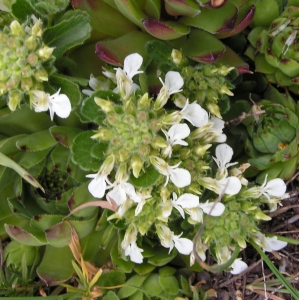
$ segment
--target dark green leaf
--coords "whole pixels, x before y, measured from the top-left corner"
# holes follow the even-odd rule
[[[160,177],[160,173],[151,165],[150,167],[146,168],[144,173],[140,173],[142,174],[137,178],[135,178],[131,173],[130,179],[133,185],[137,188],[147,188],[152,186],[158,181]]]

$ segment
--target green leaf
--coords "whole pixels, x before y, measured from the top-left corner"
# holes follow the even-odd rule
[[[48,242],[51,246],[58,248],[68,246],[69,243],[71,239],[71,228],[68,222],[62,222],[57,224],[46,230],[45,234]]]
[[[48,285],[53,286],[70,279],[73,274],[73,268],[71,262],[73,258],[72,252],[68,246],[61,248],[56,248],[52,246],[47,245],[43,258],[40,264],[37,269],[37,273],[41,280]]]
[[[94,215],[85,220],[68,220],[72,227],[73,226],[79,237],[81,239],[87,236],[95,227],[97,220],[98,211],[97,208],[94,212]]]
[[[44,236],[42,232],[39,231],[32,228],[26,227],[31,230],[30,231],[23,229],[13,225],[5,224],[5,229],[9,236],[20,243],[29,246],[41,246],[46,244],[45,236]]]
[[[46,15],[53,15],[57,13],[61,12],[66,9],[69,2],[68,0],[48,0],[45,2],[46,1],[41,1],[37,3],[35,3],[35,7],[40,11]]]
[[[171,275],[175,274],[176,270],[175,268],[167,266],[164,267],[159,269],[159,275],[163,277],[167,276],[171,276]]]
[[[47,149],[54,146],[56,143],[55,139],[50,134],[49,130],[44,130],[32,134],[20,139],[16,144],[17,146],[20,150],[33,151],[38,151],[42,150]]]
[[[211,63],[217,61],[225,52],[225,48],[224,44],[211,34],[202,30],[198,29],[192,29],[190,33],[187,37],[183,37],[175,40],[169,41],[170,44],[177,49],[181,49],[184,54],[193,60],[205,63]]]
[[[39,216],[35,216],[31,221],[30,224],[32,227],[42,231],[44,231],[48,229],[54,225],[62,221],[63,216],[55,215],[37,215]]]
[[[121,288],[119,289],[121,290],[119,290],[117,295],[119,299],[123,299],[128,297],[134,294],[137,290],[138,289],[131,286],[125,286]]]
[[[256,8],[255,13],[253,20],[251,24],[252,27],[262,26],[266,26],[266,27],[270,26],[274,19],[275,20],[279,15],[279,9],[276,1],[274,0],[261,0],[256,3],[255,4]]]
[[[124,273],[120,271],[119,271],[112,270],[107,273],[103,273],[98,280],[96,284],[99,286],[104,287],[110,287],[114,286],[121,285],[125,284],[125,281],[126,277]]]
[[[115,293],[111,291],[109,291],[103,298],[103,300],[117,300],[119,299]]]
[[[159,296],[163,291],[163,290],[159,282],[160,277],[158,274],[154,273],[155,274],[151,274],[145,281],[142,286],[144,290],[146,293],[147,294],[151,296]]]
[[[22,167],[27,169],[31,167],[36,165],[42,161],[46,159],[46,157],[51,150],[51,148],[49,148],[44,150],[32,152],[24,152],[18,153],[18,154],[15,159],[16,162]]]
[[[154,256],[150,257],[148,260],[149,263],[156,266],[164,266],[175,258],[177,254],[177,250],[175,249],[173,249],[169,254],[169,249],[163,248],[161,247]]]
[[[139,275],[145,275],[150,273],[157,267],[153,265],[146,262],[141,263],[143,264],[135,264],[133,268],[135,272]]]
[[[39,188],[42,190],[43,190],[42,186],[36,181],[34,177],[27,172],[26,170],[21,167],[16,163],[12,160],[0,152],[0,165],[11,168],[12,169],[18,173],[23,178],[32,185],[37,188]]]
[[[44,43],[50,47],[55,47],[53,54],[57,57],[62,56],[64,52],[74,47],[75,46],[80,45],[90,36],[91,28],[89,24],[89,18],[87,14],[81,11],[77,10],[78,11],[68,11],[64,16],[64,20],[56,25],[52,27],[46,29],[43,34],[43,39]]]
[[[26,21],[27,17],[33,14],[37,18],[41,18],[45,20],[46,19],[46,15],[42,14],[32,2],[33,1],[27,0],[17,0],[11,5],[11,9],[14,16],[19,19],[23,21]]]
[[[74,127],[66,126],[54,126],[49,129],[50,133],[55,140],[59,143],[65,147],[70,148],[72,144],[74,139],[82,130]]]
[[[112,261],[116,266],[117,268],[126,273],[130,273],[132,272],[132,268],[134,265],[134,263],[130,261],[126,261],[124,260],[119,256],[117,244],[112,248],[111,253],[111,257]],[[136,290],[135,291],[130,294],[130,295],[134,293]]]
[[[99,170],[101,163],[101,161],[91,156],[90,151],[94,145],[96,145],[98,142],[90,138],[93,134],[93,132],[89,131],[85,131],[87,132],[80,133],[74,140],[71,150],[73,155],[72,160],[77,164],[84,170],[89,171],[87,170],[97,171]]]
[[[135,187],[138,188],[147,188],[152,186],[158,181],[160,177],[160,173],[151,165],[150,167],[146,168],[144,172],[137,178],[135,178],[131,173],[130,180]]]
[[[159,276],[159,282],[161,286],[165,292],[172,295],[178,295],[179,285],[178,281],[175,276]]]
[[[147,43],[146,43],[145,47],[149,56],[156,61],[161,62],[159,63],[164,63],[170,60],[171,59],[172,47],[165,42],[161,41],[151,41]]]

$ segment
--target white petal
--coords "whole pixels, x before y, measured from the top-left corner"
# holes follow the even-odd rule
[[[170,95],[174,93],[182,91],[180,90],[184,83],[182,76],[177,72],[173,71],[168,71],[165,77],[165,85],[168,87],[169,91],[169,95]]]
[[[177,236],[173,236],[173,239],[175,247],[181,254],[188,255],[192,252],[193,248],[193,242],[190,240],[186,238],[180,238]]]
[[[215,151],[216,157],[219,163],[219,167],[225,167],[227,163],[228,163],[231,161],[233,154],[233,149],[229,146],[226,144],[222,144],[217,146]]]
[[[145,199],[142,199],[138,204],[135,210],[135,216],[136,216],[141,212],[143,207],[146,202]]]
[[[265,244],[266,242],[267,249],[264,249],[265,251],[270,252],[274,251],[278,251],[285,247],[287,244],[287,242],[281,241],[277,239],[277,236],[272,236],[274,237],[265,237]]]
[[[212,216],[219,216],[224,212],[225,208],[225,207],[222,203],[218,202],[210,213],[210,211],[214,204],[214,202],[209,203],[208,200],[206,203],[200,204],[199,205],[200,208],[207,214],[211,213],[209,214]]]
[[[105,177],[98,177],[100,176],[96,177],[89,183],[88,188],[89,192],[91,193],[93,197],[97,198],[101,198],[104,196],[106,188],[106,184]],[[95,175],[93,174],[89,174],[91,175],[86,175],[88,176]]]
[[[199,204],[199,197],[195,195],[188,193],[186,193],[182,195],[175,201],[172,201],[177,205],[179,205],[184,208],[194,208],[198,206]]]
[[[222,133],[222,131],[224,128],[225,122],[222,120],[214,116],[213,117],[212,115],[210,119],[212,123],[213,121],[214,126],[213,124],[213,129],[218,131]]]
[[[115,185],[114,188],[106,195],[109,197],[119,206],[125,202],[127,198],[127,195],[124,189],[119,185]]]
[[[264,191],[270,195],[271,196],[279,197],[283,196],[286,190],[286,185],[282,179],[278,178],[271,180],[265,185]]]
[[[197,127],[201,127],[207,124],[209,119],[207,111],[200,106],[200,105],[195,102],[193,102],[193,103],[186,106],[186,107],[183,111],[183,118],[187,119],[193,126]]]
[[[191,181],[191,176],[188,170],[187,170],[180,168],[173,169],[169,168],[168,171],[169,171],[170,179],[177,187],[182,188],[187,186],[190,185]]]
[[[216,182],[222,193],[224,190],[224,193],[230,195],[234,195],[238,194],[241,189],[242,186],[240,181],[237,177],[233,176],[229,177],[228,177]]]
[[[54,97],[54,95],[52,96],[50,96],[50,105],[52,106],[53,110],[58,116],[62,118],[66,118],[70,115],[71,111],[71,104],[69,99],[65,94],[61,94]]]
[[[180,140],[181,140],[189,136],[190,132],[190,130],[187,124],[176,124],[172,126],[171,126],[169,130],[168,131],[168,135],[171,141]]]
[[[231,274],[236,275],[241,273],[248,268],[248,265],[244,262],[240,259],[242,258],[237,258],[233,263],[231,266],[232,270],[230,272]]]
[[[142,56],[137,53],[134,53],[127,56],[124,61],[124,69],[123,69],[126,73],[128,77],[132,79],[134,75],[139,74],[137,73],[141,73],[144,71],[138,71],[142,64],[143,60]]]

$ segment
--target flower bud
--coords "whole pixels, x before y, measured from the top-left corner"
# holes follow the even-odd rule
[[[115,177],[116,181],[118,182],[127,181],[129,177],[127,170],[127,164],[125,163],[121,163],[117,170]]]
[[[208,149],[213,145],[211,144],[205,144],[207,145],[202,146],[204,145],[199,145],[194,148],[192,149],[194,149],[194,153],[199,157],[202,158],[205,154]]]
[[[122,162],[126,162],[129,158],[131,155],[131,154],[127,149],[123,148],[119,150],[118,153],[119,161]]]
[[[28,64],[26,65],[23,67],[22,66],[21,73],[22,77],[28,77],[32,76],[33,72],[30,66]]]
[[[124,107],[125,112],[133,115],[136,113],[136,107],[132,100],[130,99],[126,101]]]
[[[51,48],[47,46],[42,47],[44,48],[39,49],[37,53],[40,58],[44,61],[50,58],[53,52],[53,50],[56,48]]]
[[[138,101],[138,107],[142,108],[149,109],[151,104],[151,100],[149,98],[148,93],[145,93]]]
[[[38,21],[32,26],[31,30],[31,34],[36,36],[41,37],[42,33],[42,22],[39,18]]]
[[[246,243],[245,239],[239,236],[237,238],[237,242],[240,247],[244,249],[245,247],[246,249]]]
[[[258,210],[255,214],[255,218],[259,220],[261,220],[268,221],[272,219],[272,218],[264,214],[262,211]]]
[[[222,117],[220,113],[220,110],[218,105],[214,103],[209,103],[207,106],[208,110],[213,114],[220,119],[222,119]]]
[[[22,78],[21,81],[21,87],[23,91],[29,91],[31,90],[33,86],[33,82],[31,78],[29,77],[27,78]]]
[[[159,110],[165,106],[169,98],[169,94],[165,87],[163,86],[160,91],[154,104],[154,110]]]
[[[142,170],[144,163],[142,159],[136,154],[134,154],[131,159],[130,165],[132,169],[134,177],[138,178],[141,170]]]
[[[9,93],[9,98],[8,105],[11,111],[16,111],[14,110],[18,107],[20,107],[20,103],[22,99],[23,95],[20,91],[14,90]]]
[[[170,192],[169,190],[166,186],[162,185],[162,187],[160,189],[160,195],[163,201],[165,201],[169,199],[170,199],[171,194],[171,190]]]
[[[27,62],[32,66],[36,66],[37,65],[39,61],[38,62],[38,58],[36,54],[32,52],[32,53],[29,54],[27,58]]]
[[[107,114],[114,111],[114,104],[110,101],[106,100],[96,97],[94,97],[94,102],[95,100],[96,104],[100,106],[102,111]]]
[[[5,94],[7,92],[7,88],[5,83],[0,81],[0,96]]]
[[[185,65],[186,61],[186,60],[180,51],[176,49],[173,49],[171,55],[171,57],[173,61],[177,66],[181,66]]]
[[[228,86],[223,85],[222,87],[221,85],[220,92],[222,94],[226,94],[230,96],[234,96],[234,94],[226,87]]]
[[[184,107],[187,101],[187,98],[180,93],[176,93],[175,95],[174,93],[173,99],[174,103],[177,107],[182,108]]]
[[[99,173],[98,171],[99,175],[104,174],[110,174],[114,167],[115,162],[115,158],[114,155],[109,155],[104,161],[100,168]]]
[[[147,145],[141,145],[138,150],[138,153],[142,159],[145,159],[143,160],[147,159],[147,158],[150,153],[150,147]]]
[[[107,122],[111,125],[115,125],[114,126],[119,123],[119,119],[118,114],[114,113],[109,113],[106,118]]]
[[[44,81],[48,81],[48,75],[46,71],[42,68],[34,72],[34,76],[37,81],[40,82]]]
[[[154,139],[152,143],[152,146],[157,149],[158,148],[164,148],[168,146],[168,144],[165,140],[165,139],[158,135],[154,138]]]
[[[25,31],[23,27],[22,27],[18,21],[14,20],[10,25],[11,33],[15,36],[24,37],[25,35]]]
[[[92,139],[98,139],[100,141],[110,141],[113,136],[113,132],[109,129],[102,127],[97,130],[95,135],[91,136]]]
[[[38,45],[39,44],[37,40],[34,36],[32,36],[28,37],[25,41],[24,44],[27,49],[31,51],[35,51],[37,49]]]
[[[224,76],[225,76],[232,70],[236,68],[232,67],[227,68],[226,66],[222,66],[218,68],[218,74]]]

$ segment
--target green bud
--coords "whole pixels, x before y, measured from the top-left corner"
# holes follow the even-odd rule
[[[28,77],[32,76],[33,72],[30,66],[28,65],[24,65],[26,66],[22,67],[21,72],[22,77]]]
[[[259,220],[261,220],[268,221],[272,219],[272,218],[264,214],[262,211],[258,210],[255,214],[255,218]]]
[[[161,126],[158,120],[154,119],[153,118],[150,122],[150,125],[149,125],[152,131],[157,132],[161,129]]]
[[[92,139],[98,139],[100,141],[110,141],[113,136],[113,132],[109,129],[102,127],[97,130],[95,135],[91,136]]]
[[[0,95],[4,95],[7,91],[7,88],[5,83],[0,81]]]
[[[127,164],[125,163],[121,163],[117,170],[115,177],[116,181],[118,182],[127,181],[129,177],[129,175],[127,171]]]
[[[221,85],[220,92],[222,94],[226,94],[230,96],[234,96],[234,94],[226,87],[228,86],[223,85],[222,87]]]
[[[144,144],[150,144],[152,141],[152,134],[148,132],[148,133],[141,134],[143,135],[141,137]]]
[[[149,155],[150,153],[150,147],[147,145],[141,145],[138,150],[138,154],[139,154],[141,158],[145,160]]]
[[[224,76],[226,76],[231,70],[235,69],[234,67],[230,67],[228,68],[225,66],[220,66],[222,67],[218,68],[218,74]]]
[[[241,237],[237,237],[237,242],[240,247],[244,249],[245,249],[247,245],[246,246],[246,242],[245,239]]]
[[[131,159],[130,165],[132,169],[134,177],[138,178],[141,170],[142,170],[144,163],[137,154],[134,154]]]
[[[114,155],[109,155],[105,160],[101,166],[99,171],[99,175],[104,174],[111,174],[109,173],[113,170],[115,162],[115,158]]]
[[[199,145],[194,148],[193,149],[194,153],[199,157],[202,158],[205,154],[208,149],[213,145],[211,144],[207,144],[205,145]]]
[[[42,33],[42,21],[40,19],[32,26],[31,30],[31,34],[36,36],[41,37]]]
[[[124,107],[125,112],[133,115],[136,113],[136,107],[132,100],[130,99],[126,101]]]
[[[119,161],[122,162],[126,162],[129,158],[131,155],[131,154],[127,149],[123,148],[121,148],[118,152]]]
[[[21,47],[22,44],[21,43],[16,37],[10,37],[6,40],[8,41],[6,42],[8,47],[11,49],[16,49],[20,47]]]
[[[51,48],[47,46],[42,47],[44,48],[39,49],[37,53],[40,58],[41,58],[43,62],[44,61],[48,60],[51,56],[53,52],[53,50],[56,48]]]
[[[134,117],[131,115],[125,115],[122,120],[125,124],[131,125],[132,124],[135,122],[135,117]],[[127,126],[126,127],[127,129]]]
[[[250,201],[245,201],[241,203],[241,209],[245,212],[246,212],[257,209],[257,206],[253,205]]]
[[[6,81],[11,75],[9,71],[7,70],[0,70],[0,81]]]
[[[15,36],[24,37],[26,34],[24,29],[20,24],[18,21],[14,20],[10,25],[11,33]]]
[[[138,107],[146,109],[149,109],[151,104],[151,100],[149,98],[148,93],[145,93],[138,101]]]
[[[138,111],[137,114],[137,119],[141,121],[147,121],[149,117],[147,112],[145,111]]]
[[[106,100],[96,97],[94,97],[94,102],[95,100],[96,104],[100,106],[102,111],[107,114],[113,112],[114,110],[114,104],[110,101]]]
[[[160,189],[160,195],[163,201],[165,201],[169,199],[170,199],[171,195],[171,191],[166,187],[163,184]]]
[[[33,86],[33,82],[31,78],[29,77],[27,78],[22,78],[21,81],[21,87],[23,91],[29,91],[31,90]]]
[[[207,106],[208,110],[213,114],[220,119],[222,119],[222,117],[220,113],[220,110],[218,105],[214,103],[209,103]]]
[[[109,113],[106,118],[107,122],[111,125],[115,125],[119,123],[119,118],[118,114],[114,113]]]
[[[36,66],[37,65],[39,61],[37,56],[36,54],[32,52],[32,53],[29,54],[27,58],[27,62],[32,66]]]
[[[34,72],[34,76],[37,81],[40,82],[44,81],[48,81],[48,75],[46,71],[42,68]]]
[[[142,123],[142,125],[141,123],[138,129],[140,132],[144,133],[148,133],[149,129],[147,124],[146,123]]]
[[[23,95],[24,94],[19,91],[15,90],[9,93],[9,98],[8,105],[11,111],[13,111],[18,107],[20,107],[20,103],[22,99]]]
[[[163,138],[161,136],[157,135],[154,139],[152,143],[152,146],[157,149],[158,148],[166,148],[168,145],[167,141]]]
[[[36,38],[37,37],[31,36],[29,37],[25,40],[24,45],[27,49],[31,51],[35,51],[37,48],[39,44]]]
[[[21,78],[21,76],[16,75],[18,74],[13,74],[7,82],[6,85],[9,90],[17,88],[20,82]]]

